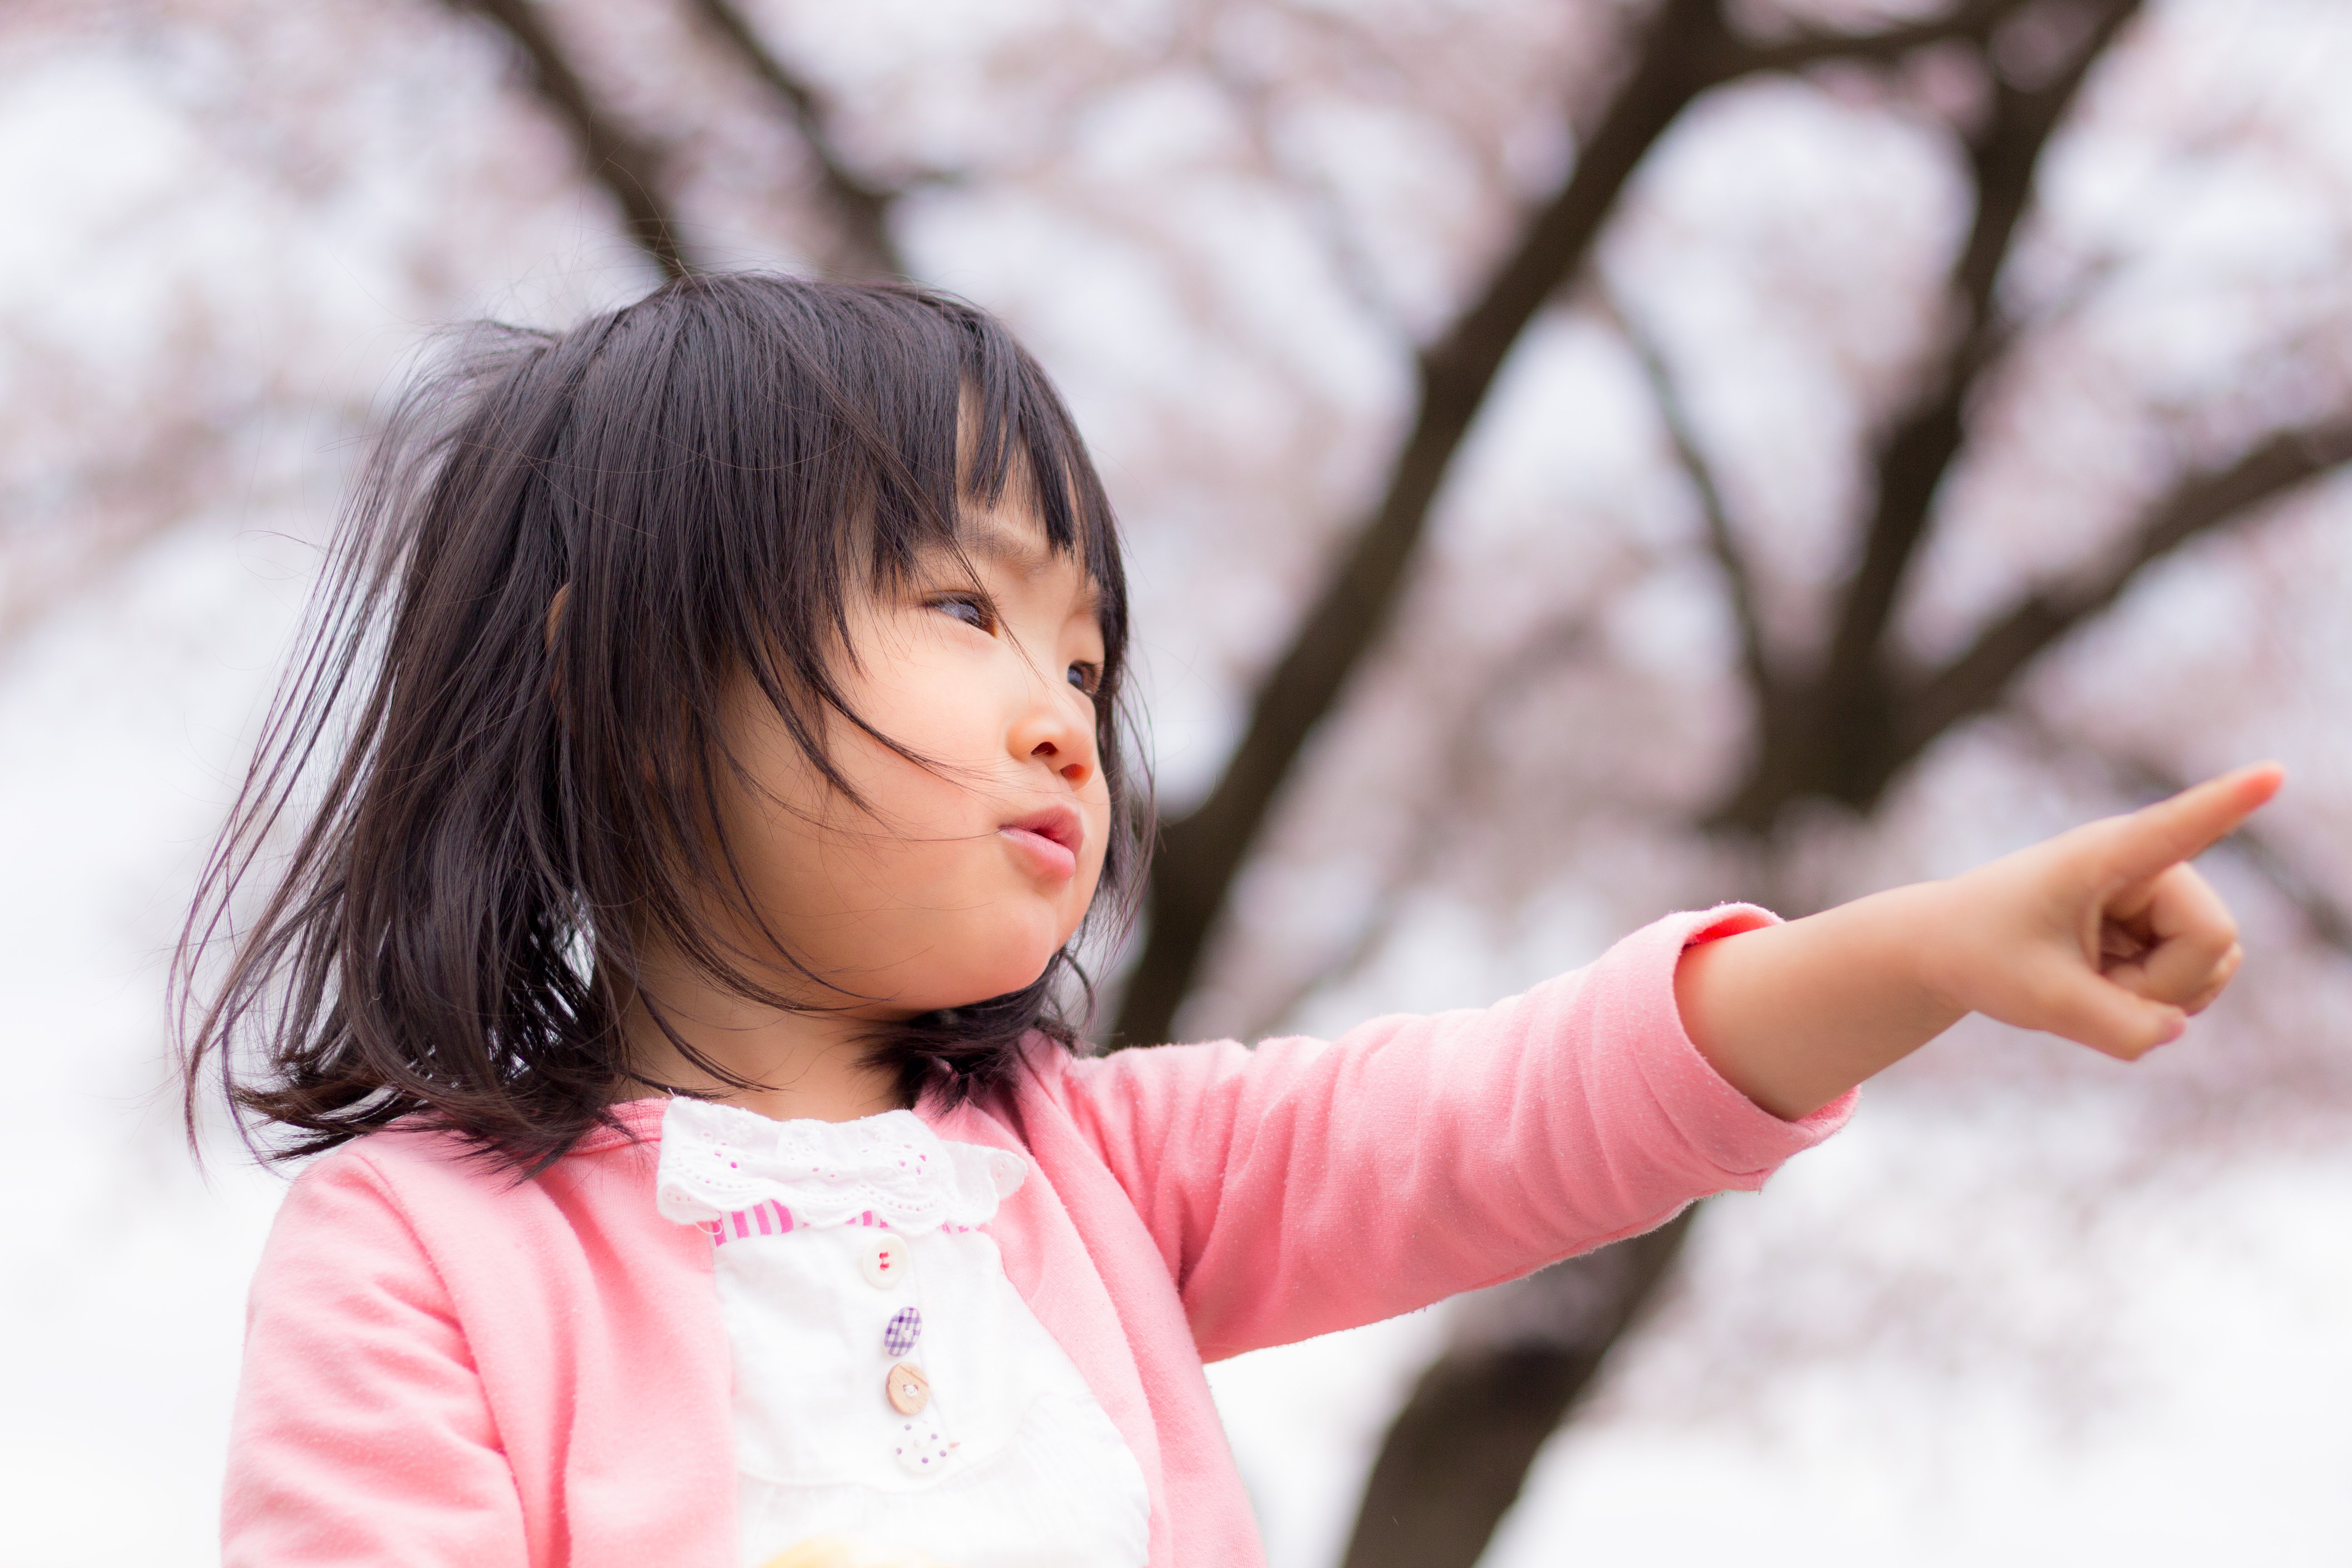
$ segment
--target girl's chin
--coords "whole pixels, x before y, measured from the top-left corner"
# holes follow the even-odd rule
[[[961,983],[934,994],[940,998],[921,1010],[929,1011],[971,1005],[1025,989],[1035,983],[1045,973],[1053,954],[1051,951],[1034,960],[990,966],[961,978]]]

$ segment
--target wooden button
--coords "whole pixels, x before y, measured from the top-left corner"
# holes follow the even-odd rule
[[[904,1239],[888,1232],[876,1231],[865,1241],[859,1260],[862,1273],[869,1284],[879,1289],[894,1289],[909,1272],[909,1256]]]
[[[910,1363],[901,1362],[892,1366],[886,1379],[886,1393],[890,1405],[900,1414],[910,1416],[919,1415],[927,1406],[930,1396],[928,1380],[920,1370]]]

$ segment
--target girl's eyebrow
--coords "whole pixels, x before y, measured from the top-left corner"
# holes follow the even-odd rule
[[[989,521],[970,524],[958,542],[966,554],[997,566],[1024,581],[1033,581],[1053,568],[1063,557],[1024,535]],[[1090,574],[1081,569],[1082,584],[1077,607],[1087,615],[1099,613],[1101,592]]]

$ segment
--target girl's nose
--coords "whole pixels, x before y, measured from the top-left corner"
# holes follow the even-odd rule
[[[1043,761],[1074,789],[1084,787],[1095,772],[1095,736],[1092,725],[1072,710],[1076,704],[1047,700],[1036,702],[1017,720],[1008,739],[1013,755],[1024,761]]]

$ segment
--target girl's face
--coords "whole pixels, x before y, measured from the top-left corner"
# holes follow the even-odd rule
[[[721,805],[721,825],[771,935],[832,989],[808,998],[865,1018],[897,1018],[984,1000],[1031,984],[1081,923],[1099,879],[1109,826],[1109,801],[1097,751],[1094,689],[1105,653],[1093,588],[1076,561],[1050,552],[1040,523],[1010,501],[968,518],[962,563],[944,549],[923,562],[907,586],[867,600],[853,613],[850,658],[841,661],[840,684],[853,711],[924,762],[910,761],[835,715],[831,720],[826,752],[864,805],[846,800],[809,764],[754,682],[741,682],[726,719],[730,743],[758,785],[731,784]],[[811,984],[795,972],[773,976],[778,990],[810,994]],[[734,946],[754,955],[767,946],[755,933],[737,933]]]

